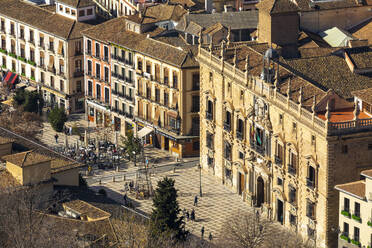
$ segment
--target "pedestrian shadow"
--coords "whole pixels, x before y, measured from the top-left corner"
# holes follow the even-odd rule
[[[201,222],[199,223],[203,222],[207,222],[210,221],[210,218],[198,218],[194,221],[198,223]]]

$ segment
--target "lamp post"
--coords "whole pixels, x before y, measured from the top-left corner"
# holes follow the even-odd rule
[[[134,154],[134,165],[136,168],[136,152],[135,151],[131,152]]]
[[[202,176],[201,172],[202,168],[200,163],[198,167],[199,167],[200,184],[200,197],[202,197],[202,179],[201,174]]]

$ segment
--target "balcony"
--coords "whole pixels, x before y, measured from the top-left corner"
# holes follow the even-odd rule
[[[132,102],[133,102],[134,98],[133,97],[128,95],[124,95],[124,98]]]
[[[213,114],[207,111],[206,112],[206,119],[209,120],[213,120]]]
[[[224,122],[223,127],[224,125],[224,130],[228,132],[232,131],[231,130],[231,126],[230,123]]]
[[[243,140],[243,133],[237,130],[236,132],[236,136],[239,140]]]
[[[274,156],[275,160],[275,164],[280,165],[278,166],[282,167],[282,159],[278,156],[276,155]]]
[[[253,150],[262,155],[264,155],[265,151],[264,147],[259,146],[252,142],[250,142],[250,146]]]
[[[315,187],[315,181],[308,178],[306,180],[306,184],[309,188],[314,189]]]
[[[75,71],[73,74],[74,78],[80,77],[84,76],[84,75],[83,71]]]
[[[289,173],[293,175],[296,175],[296,168],[290,164],[287,165],[288,170],[288,174]]]

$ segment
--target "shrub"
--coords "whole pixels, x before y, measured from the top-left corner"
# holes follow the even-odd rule
[[[56,107],[57,108],[52,109],[52,110],[49,114],[48,119],[53,129],[58,132],[61,132],[65,123],[67,120],[67,116],[64,109]]]
[[[361,218],[360,217],[353,214],[352,217],[352,219],[357,220],[355,221],[361,222]]]
[[[368,226],[372,227],[372,222],[370,221],[367,222]]]
[[[340,238],[347,241],[348,242],[350,242],[349,236],[348,238],[346,235],[341,235]]]
[[[345,216],[350,217],[350,213],[347,211],[343,210],[342,209],[341,214]]]
[[[355,245],[360,246],[360,242],[355,240],[351,240],[351,243]]]

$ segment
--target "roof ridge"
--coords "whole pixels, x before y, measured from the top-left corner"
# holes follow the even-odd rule
[[[67,36],[67,39],[69,39],[74,27],[75,27],[76,21],[74,21],[72,25],[71,26],[71,27]]]
[[[29,154],[34,150],[29,150],[31,151],[26,151],[26,152],[21,164],[21,167],[23,167],[25,162],[28,155]]]

